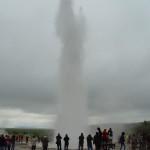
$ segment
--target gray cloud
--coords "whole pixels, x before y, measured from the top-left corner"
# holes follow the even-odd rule
[[[79,9],[82,4],[84,13],[87,19],[88,28],[87,39],[85,47],[85,54],[83,59],[84,63],[83,67],[85,79],[88,90],[88,103],[91,114],[99,115],[107,119],[114,114],[114,116],[119,113],[126,114],[125,112],[130,112],[132,118],[136,117],[136,120],[148,119],[149,108],[150,104],[149,100],[150,96],[149,92],[150,86],[150,72],[149,68],[150,64],[150,46],[149,42],[150,36],[150,21],[149,17],[150,11],[150,3],[145,0],[122,1],[116,0],[112,1],[86,0],[76,1],[76,9]],[[46,112],[50,113],[56,111],[57,91],[57,79],[60,60],[59,61],[60,51],[60,44],[55,32],[55,22],[56,12],[58,8],[58,1],[46,0],[44,2],[39,0],[26,1],[14,0],[13,2],[9,0],[1,0],[0,3],[0,105],[23,109],[30,112]],[[126,115],[122,115],[126,120],[128,114]]]

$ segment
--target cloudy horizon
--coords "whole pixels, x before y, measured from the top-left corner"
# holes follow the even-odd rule
[[[89,116],[94,117],[89,121],[91,123],[130,122],[137,122],[146,120],[150,120],[150,99],[150,72],[149,68],[150,64],[150,2],[144,0],[122,1],[116,0],[112,1],[98,0],[75,0],[75,8],[76,14],[82,7],[87,23],[87,37],[84,48],[83,63],[83,69],[84,81],[86,85],[87,93]],[[59,0],[47,0],[43,1],[39,0],[12,0],[0,0],[0,7],[0,82],[0,126],[17,127],[26,125],[28,127],[50,127],[54,126],[55,116],[57,114],[58,88],[58,80],[61,49],[61,44],[55,30],[55,24]],[[21,120],[24,116],[27,119]],[[32,120],[35,120],[34,124]]]

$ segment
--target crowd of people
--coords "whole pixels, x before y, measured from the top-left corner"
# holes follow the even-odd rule
[[[113,142],[113,132],[111,128],[102,130],[99,128],[98,127],[94,136],[93,136],[90,134],[85,137],[84,133],[81,133],[79,137],[78,138],[78,150],[82,150],[85,148],[87,148],[87,150],[94,150],[92,149],[99,150],[104,150],[115,149],[116,145]],[[15,144],[18,143],[22,144],[23,143],[27,144],[30,143],[31,149],[32,150],[36,150],[37,144],[38,143],[42,143],[42,149],[44,150],[48,150],[48,148],[49,140],[47,136],[42,137],[38,137],[34,136],[32,137],[20,135],[1,135],[0,138],[0,150],[15,150]],[[132,150],[136,150],[138,144],[138,148],[141,149],[146,145],[144,142],[145,141],[143,136],[136,136],[135,134],[127,136],[123,131],[119,137],[118,141],[120,145],[120,150],[127,150],[125,149]],[[58,134],[56,137],[56,142],[57,150],[62,150],[62,140],[64,144],[64,150],[68,150],[69,146],[69,141],[70,139],[67,133],[64,137],[63,139],[60,133],[58,133]]]
[[[47,150],[48,148],[48,141],[49,143],[48,137],[45,136],[41,138],[33,136],[33,137],[26,136],[22,135],[3,135],[3,133],[0,137],[0,150],[15,150],[15,147],[16,143],[21,144],[29,144],[29,140],[30,140],[31,148],[31,150],[36,150],[36,146],[39,141],[39,143],[42,142],[42,146],[43,150]]]
[[[150,148],[150,139],[148,137],[146,138],[142,135],[141,134],[137,134],[137,135],[133,133],[133,134],[126,135],[125,132],[122,132],[121,136],[119,137],[120,149],[121,150],[127,150],[125,149],[130,150],[138,150],[136,149],[141,150],[149,150]]]
[[[7,135],[3,136],[5,135],[1,135],[0,138],[0,150],[14,150],[15,149],[15,145],[16,139],[14,135],[11,136]]]
[[[113,144],[113,132],[111,128],[109,130],[105,129],[102,132],[100,128],[97,128],[97,130],[94,136],[93,137],[90,133],[86,138],[87,148],[89,150],[93,150],[93,147],[94,145],[96,150],[100,150],[101,149],[106,150],[110,148],[115,148],[115,144]],[[85,138],[83,133],[82,132],[78,139],[79,141],[78,148],[79,150],[83,150],[84,148]],[[61,143],[62,138],[59,132],[58,135],[56,137],[57,150],[61,150],[62,148],[62,141]],[[69,138],[67,134],[66,134],[63,140],[64,140],[64,150],[68,150],[69,144]]]
[[[142,149],[146,150],[144,149],[149,150],[150,148],[150,138],[143,136],[145,135],[137,134],[137,135],[133,133],[133,134],[128,135],[126,139],[126,144],[127,142],[128,148],[130,150],[136,150],[138,148],[140,150],[144,150]]]
[[[49,142],[48,137],[45,136],[41,138],[33,136],[34,137],[30,137],[21,135],[11,135],[13,136],[7,135],[1,135],[0,138],[0,150],[15,150],[15,144],[18,143],[23,144],[21,143],[26,143],[26,144],[30,143],[31,147],[31,150],[36,150],[37,144],[39,142],[43,143],[42,144],[42,148],[43,150],[47,150],[48,148],[48,144]],[[111,128],[107,131],[105,128],[102,132],[100,128],[97,128],[97,130],[94,136],[93,137],[90,133],[86,138],[87,146],[88,150],[93,150],[93,146],[95,145],[95,149],[98,150],[99,150],[102,146],[104,150],[105,148],[106,147],[103,147],[109,144],[112,144],[113,134],[113,132]],[[83,150],[84,149],[85,137],[83,133],[81,133],[81,134],[79,137],[79,144],[78,146],[79,150]],[[57,149],[60,150],[62,149],[62,138],[60,134],[58,132],[58,135],[56,137],[56,141]],[[67,133],[63,139],[64,143],[64,150],[68,150],[69,146],[69,142],[70,138],[69,137]]]

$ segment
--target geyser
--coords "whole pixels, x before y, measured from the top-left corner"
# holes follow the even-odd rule
[[[82,14],[82,10],[80,8],[78,16],[77,14],[76,16],[73,10],[73,4],[72,0],[61,0],[60,3],[59,10],[56,23],[57,33],[62,43],[61,59],[60,68],[60,107],[58,117],[57,128],[57,132],[60,132],[63,137],[67,132],[70,137],[70,147],[75,148],[77,148],[78,144],[78,138],[81,132],[84,132],[87,128],[88,119],[87,116],[87,110],[86,97],[85,90],[83,82],[82,69],[82,56],[85,37],[85,20]]]

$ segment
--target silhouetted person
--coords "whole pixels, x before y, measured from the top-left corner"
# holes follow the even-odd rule
[[[0,138],[0,148],[1,150],[5,150],[6,148],[6,141],[4,135],[1,135]]]
[[[0,135],[0,150],[2,149],[2,135]]]
[[[113,132],[111,128],[108,130],[109,142],[110,143],[112,143],[113,139]]]
[[[102,134],[104,144],[107,144],[108,140],[108,133],[106,129],[105,128]]]
[[[7,148],[7,135],[5,135],[4,138],[4,150],[8,149]]]
[[[121,146],[120,149],[121,150],[124,148],[124,150],[126,149],[125,142],[125,132],[122,132],[122,133],[119,140]]]
[[[102,141],[102,132],[100,128],[97,128],[98,132],[98,136],[99,144],[99,149],[101,149]]]
[[[102,134],[103,144],[103,149],[107,149],[108,139],[108,133],[106,129],[104,129]]]
[[[97,128],[99,136],[102,136],[102,132],[100,128]]]
[[[87,137],[87,146],[88,150],[93,150],[93,145],[92,144],[93,138],[90,133]]]
[[[11,146],[11,139],[7,134],[6,139],[6,144],[7,150],[10,150]]]
[[[19,135],[18,138],[18,142],[21,143],[21,135]]]
[[[20,137],[20,142],[23,143],[24,137],[22,134]]]
[[[83,150],[84,144],[84,136],[82,132],[81,135],[79,137],[79,150]]]
[[[57,150],[61,150],[61,140],[62,138],[58,132],[58,136],[57,134],[56,138]]]
[[[44,138],[42,140],[42,144],[43,150],[47,150],[48,148],[48,142],[49,142],[47,137],[45,135]]]
[[[14,150],[15,148],[15,142],[16,138],[14,134],[11,138],[11,150]]]
[[[26,136],[26,144],[28,144],[29,138],[30,137]]]
[[[94,137],[93,142],[95,144],[95,148],[96,150],[100,150],[101,148],[101,137],[100,137],[98,132],[97,131]]]
[[[68,150],[69,142],[69,138],[67,134],[66,134],[64,138],[64,150]]]

